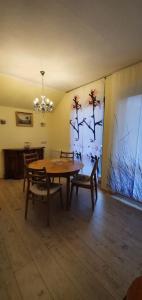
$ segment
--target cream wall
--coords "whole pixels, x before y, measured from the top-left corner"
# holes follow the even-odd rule
[[[30,110],[25,110],[23,109],[0,106],[0,119],[2,119],[6,120],[6,124],[4,125],[0,124],[0,179],[4,174],[3,153],[2,149],[9,148],[24,147],[24,142],[29,142],[31,143],[31,147],[35,147],[44,146],[45,148],[45,156],[47,156],[50,142],[50,136],[51,118],[52,112],[51,114],[33,113],[33,127],[22,127],[16,126],[15,113],[15,111],[20,111],[33,112]],[[45,122],[45,127],[41,127],[40,123]]]
[[[0,106],[16,107],[20,107],[24,109],[32,109],[33,105],[33,101],[36,97],[40,97],[42,92],[41,83],[27,81],[21,78],[17,78],[13,76],[2,74],[0,74]],[[46,86],[46,80],[45,83],[44,92],[48,97],[49,99],[54,101],[54,103],[55,107],[61,99],[62,99],[65,92],[61,90]]]
[[[6,148],[10,148],[23,147],[25,142],[31,142],[31,146],[44,146],[47,148],[45,152],[46,154],[50,155],[49,151],[51,121],[52,117],[52,113],[44,113],[46,114],[38,113],[33,113],[34,123],[33,127],[17,127],[15,120],[15,111],[20,111],[33,112],[33,99],[36,97],[40,97],[41,93],[41,83],[27,81],[21,78],[16,78],[16,77],[4,74],[0,74],[0,119],[6,120],[6,125],[0,124],[0,178],[3,177],[4,172],[3,159],[3,154],[2,149]],[[45,84],[44,92],[50,99],[54,100],[55,109],[57,104],[64,95],[64,91],[46,86],[46,79]],[[46,125],[45,127],[41,127],[40,122],[44,122]]]
[[[54,153],[60,151],[61,149],[65,150],[69,150],[70,146],[70,125],[69,127],[70,114],[71,104],[69,99],[68,98],[68,94],[65,94],[65,95],[59,104],[54,112],[51,117],[51,121],[52,125],[50,129],[50,138],[51,136],[50,143],[50,150]]]

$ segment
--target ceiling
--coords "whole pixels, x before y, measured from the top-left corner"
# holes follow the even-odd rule
[[[59,98],[62,92],[70,90],[87,83],[95,80],[127,65],[132,64],[142,59],[142,19],[141,15],[142,9],[142,0],[137,0],[133,1],[129,0],[121,0],[117,1],[113,0],[77,0],[41,0],[6,0],[1,2],[0,19],[0,71],[1,75],[12,76],[16,78],[28,81],[35,85],[41,83],[40,70],[45,70],[45,84],[51,88],[59,89]]]

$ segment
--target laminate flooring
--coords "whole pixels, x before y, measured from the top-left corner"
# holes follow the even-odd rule
[[[46,216],[47,208],[45,204],[36,202],[34,206],[30,203],[28,214],[28,220],[24,221],[25,194],[22,190],[23,183],[22,180],[0,180],[0,300],[35,300],[39,299],[44,300],[52,299],[59,300],[102,300],[123,299],[128,287],[134,278],[142,274],[142,212],[136,209],[125,205],[106,193],[99,191],[98,198],[93,214],[91,210],[91,202],[89,190],[79,190],[78,198],[74,195],[71,211],[61,210],[59,199],[55,197],[52,202],[51,213],[50,227],[46,227]],[[64,194],[65,199],[65,185],[62,179]]]

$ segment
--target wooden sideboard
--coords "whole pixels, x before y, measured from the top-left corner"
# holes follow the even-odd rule
[[[8,149],[3,149],[4,153],[4,164],[5,176],[4,174],[5,179],[22,179],[24,174],[24,155],[22,154],[26,153],[37,152],[40,160],[44,158],[44,147],[32,147],[27,149],[26,148]]]

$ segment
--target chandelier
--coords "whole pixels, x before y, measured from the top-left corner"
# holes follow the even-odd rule
[[[49,100],[45,95],[44,97],[44,79],[45,71],[40,71],[40,73],[42,77],[42,93],[41,100],[40,100],[37,98],[35,98],[33,102],[34,106],[34,111],[45,112],[50,112],[52,111],[54,107],[53,102]]]

